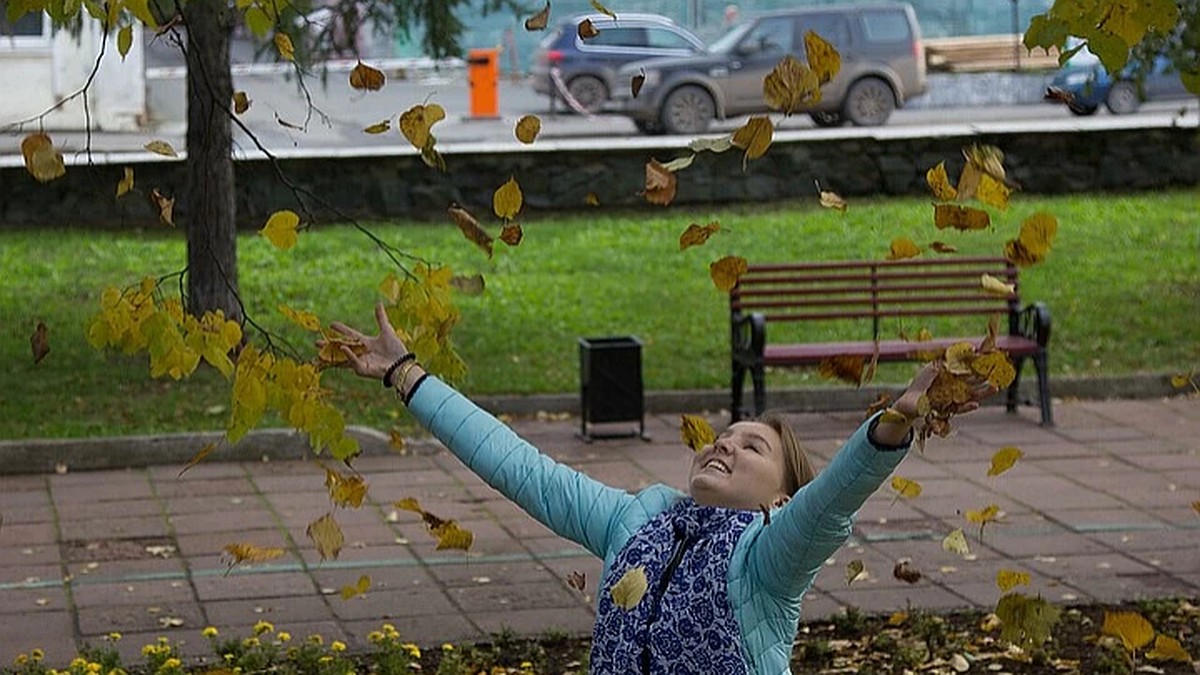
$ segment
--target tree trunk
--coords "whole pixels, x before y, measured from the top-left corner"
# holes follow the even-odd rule
[[[210,310],[224,309],[225,317],[240,321],[242,314],[237,298],[238,294],[235,213],[235,187],[231,123],[228,112],[233,92],[229,53],[231,30],[231,8],[227,0],[188,0],[183,10],[187,33],[187,182],[185,195],[188,269],[188,311],[197,317]]]

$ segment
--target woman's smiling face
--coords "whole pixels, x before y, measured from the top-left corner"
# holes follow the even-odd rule
[[[737,422],[729,427],[711,444],[705,446],[694,455],[689,478],[690,494],[698,504],[750,510],[773,506],[789,498],[785,493],[786,462],[781,436],[769,425],[758,422]]]

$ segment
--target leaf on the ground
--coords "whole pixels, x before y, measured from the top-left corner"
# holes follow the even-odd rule
[[[503,242],[509,246],[516,247],[523,239],[523,231],[522,226],[518,223],[511,222],[503,225],[499,238]]]
[[[171,617],[159,617],[158,621],[160,628],[170,628],[183,626],[185,623],[183,619],[176,617]]]
[[[305,310],[295,310],[285,304],[280,304],[277,308],[280,313],[290,321],[300,327],[308,331],[317,332],[321,330],[321,326],[319,318],[313,312]]]
[[[939,241],[932,241],[929,246],[935,252],[943,254],[949,254],[958,252],[958,248],[952,245]]]
[[[690,224],[680,236],[679,241],[679,245],[681,251],[693,246],[698,246],[703,244],[715,233],[721,230],[719,222],[713,221],[704,226],[694,223]]]
[[[280,57],[288,61],[294,61],[294,47],[291,38],[286,33],[280,32],[276,32],[273,38],[273,42]]]
[[[50,348],[48,338],[48,328],[44,322],[39,321],[36,326],[34,331],[30,338],[30,342],[33,359],[35,365],[40,363],[50,352]]]
[[[447,211],[466,238],[487,254],[490,259],[493,254],[493,244],[492,237],[483,230],[476,219],[462,207],[452,206]]]
[[[899,237],[892,240],[889,252],[885,259],[890,260],[899,260],[913,258],[919,256],[921,252],[920,248],[909,238]]]
[[[964,556],[968,555],[970,551],[969,547],[962,529],[955,529],[943,539],[942,546],[944,550]]]
[[[864,562],[860,559],[854,559],[849,562],[845,569],[845,579],[848,586],[860,578],[864,576],[866,572]]]
[[[844,213],[848,208],[848,202],[836,192],[818,190],[819,194],[819,202],[822,207],[837,210]]]
[[[300,216],[293,211],[284,209],[271,214],[259,234],[267,239],[272,245],[281,250],[288,250],[296,245],[298,238],[298,229],[300,222]]]
[[[644,567],[640,566],[627,570],[618,581],[609,591],[614,604],[622,609],[631,610],[641,601],[648,588],[648,582]]]
[[[697,415],[681,414],[681,436],[684,443],[694,452],[698,452],[715,441],[716,435],[710,424],[704,418]]]
[[[1005,446],[993,453],[990,466],[987,472],[987,476],[997,476],[1009,470],[1019,460],[1024,457],[1024,453],[1018,448],[1014,446]]]
[[[923,576],[919,569],[918,570],[907,557],[897,561],[893,569],[893,575],[895,578],[910,584],[914,584],[919,582]]]
[[[234,112],[239,115],[243,114],[250,108],[252,101],[244,91],[234,91],[233,98]]]
[[[787,55],[763,78],[763,99],[771,109],[782,111],[786,116],[820,101],[821,95],[818,74],[791,55]]]
[[[509,179],[493,192],[493,210],[498,217],[505,220],[512,220],[520,210],[523,204],[523,195],[519,185],[511,175]]]
[[[450,280],[450,286],[456,290],[468,296],[479,296],[485,291],[485,281],[482,274],[478,273],[468,276],[454,275]],[[511,226],[519,228],[519,225],[514,224]],[[502,232],[501,239],[505,238]]]
[[[748,269],[748,262],[740,256],[730,255],[710,263],[710,276],[718,289],[727,293],[733,289],[739,279]]]
[[[997,572],[996,579],[996,584],[1002,593],[1006,593],[1019,585],[1029,585],[1031,581],[1030,573],[1005,569],[1001,569]]]
[[[733,135],[731,141],[733,145],[744,150],[742,167],[745,172],[747,160],[756,159],[765,154],[773,139],[773,126],[769,118],[765,116],[751,116],[744,125],[736,130]]]
[[[203,461],[217,449],[218,442],[210,442],[203,447],[191,458],[188,461],[178,473],[176,478],[180,477],[189,470]]]
[[[986,273],[981,275],[980,284],[983,289],[991,294],[1003,297],[1011,296],[1016,292],[1015,285],[1007,283],[996,277]]]
[[[344,543],[344,536],[340,527],[331,514],[327,513],[309,524],[306,529],[306,534],[314,544],[318,553],[323,560],[336,559]]]
[[[515,137],[522,143],[527,144],[532,144],[535,140],[541,130],[541,120],[537,116],[528,114],[521,117],[516,124],[514,130]]]
[[[340,595],[343,600],[348,600],[358,596],[364,595],[369,589],[371,585],[371,580],[370,576],[365,574],[360,576],[355,584],[343,586],[340,590]]]
[[[1178,640],[1169,636],[1161,634],[1156,634],[1154,645],[1144,654],[1149,660],[1170,661],[1176,661],[1184,663],[1191,663],[1192,659],[1189,653]]]
[[[804,38],[806,58],[809,67],[815,75],[819,85],[823,85],[831,81],[840,71],[841,62],[840,55],[835,47],[814,31],[805,31]]]
[[[158,212],[160,221],[170,226],[174,227],[173,216],[173,209],[175,202],[175,197],[168,198],[161,193],[158,188],[154,188],[148,196],[151,203]]]
[[[864,366],[866,361],[865,357],[858,355],[839,355],[825,358],[820,361],[818,368],[819,375],[827,379],[837,379],[858,386],[862,384]]]
[[[976,208],[960,206],[955,204],[935,204],[934,222],[937,229],[944,229],[949,226],[962,231],[980,230],[987,229],[990,225],[990,216],[987,212]]]
[[[326,468],[326,476],[325,485],[331,500],[336,506],[343,507],[360,508],[366,496],[368,489],[366,482],[359,476],[346,476],[332,469]]]
[[[957,197],[957,192],[953,185],[950,184],[944,161],[934,167],[928,170],[926,174],[926,181],[937,200],[944,201],[954,201]]]
[[[1051,637],[1054,627],[1058,620],[1061,610],[1040,597],[1031,598],[1019,593],[1009,593],[1002,596],[997,604],[995,614],[1001,622],[1000,639],[1017,646],[1028,652],[1041,646]]]
[[[51,181],[65,175],[65,166],[61,153],[55,148],[51,139],[46,133],[33,133],[23,138],[21,148],[26,169],[36,180],[43,183]]]
[[[171,157],[178,157],[177,152],[170,143],[160,140],[152,140],[143,146],[145,150],[162,156]]]
[[[385,75],[382,71],[362,63],[360,59],[352,70],[349,76],[349,83],[352,88],[358,90],[376,91],[380,89],[384,86],[386,79]]]
[[[673,173],[689,167],[693,162],[696,156],[696,152],[688,155],[674,159],[662,165],[664,169]]]
[[[590,19],[585,18],[577,25],[577,33],[580,39],[588,39],[593,38],[599,35],[599,30],[594,25]]]
[[[665,206],[672,201],[676,193],[677,185],[677,176],[656,160],[652,159],[645,165],[645,185],[644,194],[648,203]]]
[[[130,24],[123,27],[118,31],[117,38],[117,46],[119,55],[124,60],[132,46],[133,38],[133,25]]]
[[[890,484],[891,488],[896,492],[898,496],[910,499],[918,497],[923,491],[921,484],[916,481],[902,477],[897,475],[892,477]]]
[[[613,20],[617,20],[617,15],[600,2],[597,0],[590,0],[591,6],[597,11],[608,16]]]
[[[705,151],[720,153],[728,150],[734,146],[732,133],[723,136],[712,138],[707,137],[690,140],[688,148],[697,153]]]
[[[572,570],[567,577],[567,582],[569,586],[577,590],[581,593],[585,591],[586,585],[586,573],[576,570]]]
[[[904,611],[897,611],[888,616],[887,625],[891,627],[898,627],[906,623],[909,617],[908,613]]]
[[[241,542],[224,545],[222,551],[231,557],[230,567],[243,563],[261,563],[281,557],[286,553],[285,549],[277,547],[261,547],[251,543]]]
[[[646,77],[644,69],[643,69],[637,74],[632,76],[630,82],[630,90],[632,97],[636,99],[640,92],[644,84]]]
[[[1101,630],[1102,634],[1119,638],[1127,651],[1133,652],[1151,643],[1154,638],[1155,632],[1152,624],[1140,614],[1136,612],[1121,611],[1115,612],[1106,611]]]
[[[390,119],[388,119],[371,125],[364,128],[363,132],[367,134],[374,135],[385,133],[390,129]]]
[[[547,27],[550,11],[550,3],[548,0],[544,8],[524,21],[524,26],[527,31],[532,31],[543,30]]]
[[[119,198],[131,191],[134,186],[134,172],[132,167],[124,167],[123,173],[123,177],[118,183],[116,190],[116,198]]]

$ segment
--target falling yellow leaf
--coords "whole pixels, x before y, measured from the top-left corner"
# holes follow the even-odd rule
[[[336,365],[347,362],[347,357],[340,347],[346,346],[357,356],[361,356],[367,352],[366,346],[359,340],[345,337],[340,334],[323,330],[321,335],[324,342],[318,353],[317,359],[321,366]]]
[[[511,222],[504,225],[498,238],[506,244],[513,247],[519,245],[523,238],[523,229],[519,223]]]
[[[380,89],[384,86],[386,79],[385,75],[382,71],[362,63],[360,59],[352,70],[349,76],[349,83],[352,88],[358,90],[376,91]]]
[[[932,241],[929,246],[932,250],[938,253],[944,254],[957,253],[958,248],[940,241]]]
[[[1157,634],[1155,640],[1153,647],[1146,652],[1145,656],[1151,660],[1164,661],[1175,661],[1187,664],[1191,663],[1192,659],[1189,653],[1178,640],[1167,635]]]
[[[321,327],[318,317],[312,312],[303,310],[299,311],[293,309],[285,304],[281,304],[276,308],[288,319],[306,330],[315,332],[320,331]]]
[[[577,25],[577,33],[580,39],[589,39],[599,35],[599,30],[594,25],[590,19],[585,18]]]
[[[480,226],[478,222],[471,214],[461,207],[452,206],[447,211],[463,233],[465,237],[486,253],[488,257],[492,258],[493,250],[492,238]]]
[[[923,490],[921,484],[913,480],[898,476],[893,476],[890,482],[891,488],[901,497],[908,499],[913,499],[919,496]]]
[[[368,486],[360,476],[345,476],[334,470],[326,468],[326,476],[325,485],[331,500],[335,505],[341,507],[360,508],[367,494]]]
[[[729,292],[736,284],[738,280],[748,269],[748,263],[743,257],[730,255],[722,258],[710,264],[710,275],[717,288],[724,292]]]
[[[1007,283],[989,274],[982,274],[980,282],[982,288],[988,292],[996,295],[1006,297],[1015,294],[1015,285]]]
[[[371,585],[371,578],[367,575],[361,575],[356,584],[343,586],[340,590],[340,595],[343,600],[348,600],[358,596],[364,595],[369,589]]]
[[[885,259],[892,260],[898,260],[912,258],[919,256],[921,252],[920,248],[911,240],[907,238],[900,237],[892,240],[889,253]]]
[[[839,73],[841,64],[840,55],[834,47],[818,34],[810,30],[805,32],[804,38],[806,57],[809,67],[815,75],[819,84],[823,85],[831,81]]]
[[[288,250],[296,245],[298,238],[298,229],[300,222],[299,215],[290,210],[280,210],[271,215],[259,233],[266,238],[277,248],[281,250]]]
[[[790,55],[783,57],[770,73],[763,79],[763,99],[771,109],[782,111],[786,116],[819,102],[821,97],[817,73]],[[735,134],[734,144],[738,145]]]
[[[730,149],[733,145],[733,134],[728,134],[714,138],[701,138],[693,139],[688,145],[689,149],[697,153],[705,151],[720,153]]]
[[[384,133],[390,129],[390,120],[384,120],[382,121],[364,128],[362,132],[373,135]]]
[[[543,30],[547,27],[550,11],[550,3],[548,0],[545,7],[536,14],[525,20],[524,26],[527,31]]]
[[[134,172],[132,167],[124,167],[123,177],[118,183],[116,190],[116,197],[119,198],[131,191],[134,186]]]
[[[117,40],[117,46],[119,55],[124,59],[132,47],[133,37],[133,26],[131,24],[123,27],[118,31]]]
[[[143,146],[146,150],[163,156],[172,157],[178,157],[177,153],[170,143],[160,140],[152,140]]]
[[[523,204],[523,195],[519,185],[513,176],[508,181],[494,191],[493,198],[493,210],[497,216],[505,220],[510,220],[516,216]]]
[[[517,139],[521,142],[527,144],[532,144],[540,132],[541,128],[541,119],[534,115],[524,115],[518,121],[515,127],[514,132]]]
[[[23,138],[21,145],[22,153],[27,171],[38,181],[45,183],[65,175],[65,165],[61,154],[53,145],[51,138],[43,133],[34,133]]]
[[[864,562],[860,559],[854,559],[849,562],[845,569],[845,578],[848,586],[852,584],[855,581],[864,576],[866,572]]]
[[[450,285],[456,290],[468,296],[477,296],[482,294],[485,289],[485,281],[482,274],[477,273],[470,276],[462,276],[456,275],[451,278]],[[506,238],[504,232],[501,233],[501,238],[507,245],[514,246],[519,243],[522,236],[520,229],[520,224],[514,224],[506,225],[504,229],[515,228],[518,233],[514,241],[508,241],[514,237]]]
[[[845,199],[841,197],[838,193],[830,191],[819,191],[819,202],[822,207],[834,209],[844,213],[848,209],[848,204]]]
[[[975,198],[981,182],[985,175],[981,170],[971,163],[964,164],[957,186],[957,200],[963,202]]]
[[[1102,634],[1120,638],[1127,651],[1133,652],[1151,643],[1155,634],[1152,624],[1137,612],[1114,612],[1106,611],[1101,630]]]
[[[1017,239],[1007,241],[1005,245],[1005,257],[1015,264],[1021,267],[1026,267],[1042,262],[1048,253],[1057,231],[1057,219],[1052,215],[1040,212],[1031,215],[1023,222]]]
[[[294,61],[294,47],[291,39],[286,33],[276,32],[273,38],[274,44],[280,57],[288,61]]]
[[[626,610],[632,610],[642,599],[648,589],[648,582],[644,567],[639,566],[627,570],[618,581],[610,590],[610,594],[615,605]]]
[[[704,244],[712,235],[721,229],[718,222],[714,221],[706,225],[702,226],[695,223],[690,224],[680,236],[679,241],[679,246],[681,251],[693,246],[698,246]]]
[[[684,443],[694,452],[698,452],[715,441],[716,435],[714,430],[704,418],[696,415],[681,414],[681,436]]]
[[[424,513],[417,499],[410,497],[405,497],[393,503],[396,508],[417,513]]]
[[[954,201],[957,197],[957,190],[950,184],[948,175],[946,171],[944,162],[940,162],[938,165],[928,170],[926,174],[926,181],[936,199],[943,201]]]
[[[614,20],[617,20],[617,15],[597,0],[590,0],[590,3],[593,8],[599,12],[608,16]]]
[[[157,188],[153,188],[148,197],[152,205],[158,210],[160,219],[164,223],[174,227],[173,216],[173,209],[175,202],[175,198],[169,198],[161,194]]]
[[[244,113],[250,108],[252,102],[244,91],[236,91],[233,95],[234,113],[240,115]]]
[[[837,379],[852,384],[861,385],[863,380],[863,370],[865,363],[865,357],[857,355],[838,355],[822,359],[818,367],[819,375],[828,379]]]
[[[473,543],[473,533],[458,526],[454,520],[448,520],[429,526],[429,531],[439,540],[435,550],[455,549],[468,551]]]
[[[947,372],[957,375],[965,375],[971,373],[971,363],[976,357],[974,346],[967,342],[958,342],[947,347],[944,356],[944,365]]]
[[[990,215],[985,211],[978,209],[951,204],[935,204],[934,222],[938,229],[943,229],[947,227],[952,227],[962,231],[987,229],[990,225]]]
[[[231,566],[245,562],[250,563],[257,563],[264,562],[281,557],[286,553],[285,549],[274,547],[262,547],[249,543],[241,543],[226,544],[222,550],[232,558]]]
[[[588,192],[584,198],[584,204],[591,206],[597,206],[600,204],[599,197],[593,192]]]
[[[637,74],[632,76],[630,82],[630,90],[632,97],[636,99],[640,92],[644,84],[646,78],[644,69]]]
[[[1008,387],[1016,377],[1016,370],[1006,353],[999,351],[994,351],[978,355],[971,361],[971,368],[973,372],[986,378],[991,385],[997,389],[1003,389]]]
[[[969,522],[976,524],[985,525],[991,522],[995,522],[1000,516],[1001,512],[999,506],[995,504],[991,504],[980,510],[967,510],[964,515],[965,519]]]
[[[656,160],[652,159],[645,165],[645,199],[652,204],[666,206],[672,201],[676,193],[677,181],[675,174],[668,170]]]
[[[176,476],[180,477],[189,470],[203,461],[216,449],[218,444],[215,442],[210,442],[198,451],[184,466]]]
[[[400,115],[398,126],[402,134],[416,149],[424,151],[432,146],[430,142],[432,138],[431,129],[434,124],[445,118],[445,112],[443,107],[437,104],[431,104],[423,105],[419,104],[413,106]]]
[[[990,466],[987,472],[987,476],[998,476],[1010,469],[1019,460],[1025,455],[1020,449],[1014,446],[1005,446],[1000,449],[992,456]]]
[[[752,116],[745,124],[734,132],[731,140],[731,144],[744,150],[743,163],[743,170],[745,170],[747,161],[761,157],[768,150],[773,138],[773,126],[769,118],[765,116]]]
[[[992,206],[1001,210],[1006,210],[1008,207],[1011,189],[1001,182],[996,180],[987,174],[983,174],[975,194],[975,198],[981,202]]]
[[[314,544],[318,553],[323,560],[333,559],[337,558],[344,543],[344,536],[340,527],[334,519],[331,514],[327,514],[309,524],[306,529],[306,534]]]
[[[48,328],[44,322],[39,321],[36,326],[35,330],[30,339],[31,348],[35,365],[39,363],[49,354],[50,350],[48,339]]]
[[[1005,569],[1001,569],[997,572],[996,579],[996,583],[1001,592],[1006,593],[1019,585],[1029,585],[1031,581],[1030,573]]]
[[[695,153],[689,155],[677,158],[667,163],[662,165],[664,169],[673,173],[689,167],[695,159],[696,155]]]
[[[996,180],[1003,182],[1007,178],[1003,165],[1004,153],[996,147],[989,145],[973,145],[963,150],[963,154],[969,163]]]
[[[942,546],[944,550],[964,556],[969,555],[970,551],[962,529],[955,529],[943,539]]]

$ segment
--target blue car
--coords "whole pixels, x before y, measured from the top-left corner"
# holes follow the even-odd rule
[[[1166,57],[1158,56],[1142,80],[1138,81],[1136,64],[1127,65],[1115,78],[1109,75],[1094,55],[1084,48],[1070,59],[1052,80],[1046,95],[1047,100],[1064,103],[1072,113],[1082,116],[1093,115],[1102,103],[1112,114],[1121,115],[1135,113],[1144,101],[1184,99],[1192,96],[1185,89],[1177,72]]]

